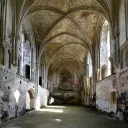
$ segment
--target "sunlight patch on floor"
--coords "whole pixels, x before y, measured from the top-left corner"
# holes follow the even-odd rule
[[[63,106],[53,106],[49,105],[51,106],[47,106],[47,108],[59,108],[63,109],[67,107]]]
[[[55,121],[59,122],[63,121],[60,119],[55,119]]]
[[[44,108],[42,109],[37,110],[43,112],[48,112],[59,113],[63,113],[63,109],[51,109],[45,108],[47,109]]]

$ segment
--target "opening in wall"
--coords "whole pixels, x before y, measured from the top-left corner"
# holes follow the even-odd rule
[[[11,54],[9,49],[8,52],[8,68],[11,69]]]
[[[30,98],[30,109],[33,109],[34,107],[34,93],[33,89],[32,89],[28,90],[28,91]]]
[[[110,60],[110,55],[111,57],[110,52],[110,35],[111,31],[110,33],[110,28],[109,24],[107,20],[105,20],[102,27],[101,33],[100,48],[100,60],[99,64],[100,62],[101,75],[101,79],[103,79],[108,76],[110,76],[112,72],[111,73],[112,67]]]
[[[30,81],[30,66],[29,65],[25,65],[25,77],[29,79]]]
[[[0,47],[0,64],[4,65],[4,47]]]
[[[42,85],[42,78],[43,77],[39,76],[39,85],[43,86]]]
[[[126,57],[125,55],[126,62],[126,66],[128,66],[128,49],[126,49]]]
[[[20,74],[20,59],[18,57],[18,68],[17,73]]]

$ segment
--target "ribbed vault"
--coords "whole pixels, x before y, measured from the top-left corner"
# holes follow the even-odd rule
[[[97,26],[102,25],[103,21],[107,19],[111,26],[112,22],[112,8],[114,1],[110,0],[24,0],[20,19],[20,23],[23,27],[26,34],[28,31],[28,26],[31,25],[34,31],[35,36],[39,46],[40,60],[41,61],[45,61],[45,62],[50,70],[55,70],[58,68],[63,69],[61,68],[66,68],[65,65],[70,69],[74,70],[76,69],[80,71],[84,64],[84,60],[87,55],[88,50],[91,54],[92,52],[92,45],[93,45],[95,41],[95,37],[97,36]]]

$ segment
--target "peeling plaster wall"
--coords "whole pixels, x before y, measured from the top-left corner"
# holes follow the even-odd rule
[[[21,77],[16,75],[15,70],[16,69],[11,70],[7,70],[4,66],[0,66],[0,97],[0,105],[1,103],[0,112],[0,117],[4,118],[3,119],[2,121],[6,120],[8,118],[13,118],[17,116],[25,114],[26,105],[27,103],[25,102],[29,100],[26,99],[26,94],[29,89],[34,87],[34,84],[33,84],[29,82],[25,79]],[[6,117],[1,117],[4,116]]]
[[[124,44],[122,43],[125,43],[126,39],[126,30],[125,17],[125,1],[123,0],[120,1],[119,15],[119,23],[120,37],[120,46]]]
[[[117,101],[118,99],[118,109],[121,109],[121,105],[127,105],[128,103],[128,66],[127,68],[120,70],[116,73],[116,82],[115,87],[117,88],[118,94]]]
[[[25,114],[26,110],[31,108],[32,105],[32,103],[35,108],[35,84],[29,81],[23,77],[20,76],[16,74],[16,70],[15,69],[11,70],[7,70],[4,66],[0,65],[0,119],[1,117],[0,122],[2,121],[3,122],[9,119],[10,118],[14,118],[21,115]],[[47,104],[48,94],[49,94],[47,89],[45,89],[39,86],[39,91],[40,107],[42,106],[46,106]],[[30,95],[28,92],[30,90],[32,90],[33,94],[33,98],[31,100]]]
[[[115,113],[116,111],[116,102],[115,104],[111,104],[111,92],[116,90],[114,89],[113,84],[113,76],[111,77],[109,77],[102,81],[97,83],[96,86],[96,103],[98,110],[100,110],[106,112],[111,112],[111,111]]]

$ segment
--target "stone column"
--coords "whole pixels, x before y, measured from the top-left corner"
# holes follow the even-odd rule
[[[19,40],[19,36],[13,35],[12,36],[12,48],[13,46],[12,54],[13,58],[12,56],[12,61],[15,66],[17,66],[18,62],[18,46]]]
[[[126,21],[126,38],[128,41],[128,0],[124,0],[127,2],[125,2],[126,8],[125,6],[126,13],[126,17],[125,15],[126,19],[125,17]]]
[[[42,83],[42,87],[43,85],[43,62],[41,65],[41,73],[42,81],[41,79]]]
[[[16,1],[13,1],[13,5],[12,14],[12,21],[13,19],[12,28],[12,63],[15,67],[16,63],[16,55],[15,57],[16,51],[16,46],[17,48],[16,44],[17,40],[16,39]],[[18,64],[18,63],[17,62],[17,64]]]
[[[127,65],[127,61],[126,58],[127,54],[126,56],[126,50],[128,49],[124,49],[123,53],[125,54],[122,55],[123,63],[123,67],[124,69]]]
[[[7,0],[0,0],[0,62],[3,66],[6,62],[6,58],[4,57],[5,55],[5,49],[4,46],[5,48],[4,43],[5,36],[6,26],[6,9],[7,5],[6,4]]]
[[[116,47],[116,65],[120,65],[120,48],[119,35],[120,35],[119,30],[119,3],[117,2],[116,4],[118,5],[115,5],[115,13],[116,11],[115,15],[116,19],[115,17],[115,30],[114,34],[115,38],[114,37],[115,41],[114,40]]]
[[[93,107],[96,107],[96,79],[97,75],[95,74],[97,74],[97,70],[95,58],[95,53],[96,55],[95,51],[95,49],[92,55],[92,67],[93,71],[92,78],[93,81],[92,84],[93,82],[92,87],[93,97],[92,95],[93,101]]]
[[[35,99],[36,97],[35,101],[36,99],[35,104],[35,109],[39,109],[40,108],[40,104],[39,93],[39,61],[37,61],[36,66],[36,77],[35,90]]]
[[[33,47],[31,50],[31,81],[35,82],[34,81],[34,56]]]
[[[46,62],[44,62],[44,88],[47,88],[47,71]]]
[[[16,35],[15,38],[15,64],[17,67],[18,63],[18,49],[19,45],[20,37]]]
[[[44,62],[42,65],[42,85],[44,88],[44,74],[45,76],[44,69]]]
[[[39,47],[37,43],[36,52],[36,75],[35,73],[36,77],[35,75],[36,80],[35,87],[35,101],[36,99],[35,104],[35,109],[39,109],[40,108],[40,104],[39,93],[39,66],[40,62],[39,57]]]
[[[116,60],[117,58],[116,63],[119,64],[120,62],[120,51],[119,38],[119,34],[117,32],[116,37],[116,56],[117,54],[116,58],[117,56]]]
[[[4,2],[0,1],[0,40],[4,39],[3,38],[3,21],[2,23],[3,19],[3,3]]]
[[[8,50],[7,46],[5,46],[4,55],[5,55],[4,62],[5,66],[8,68],[8,57],[9,59],[8,54]]]
[[[6,35],[6,16],[7,12],[6,14],[7,6],[7,0],[0,0],[0,40],[4,40]]]

